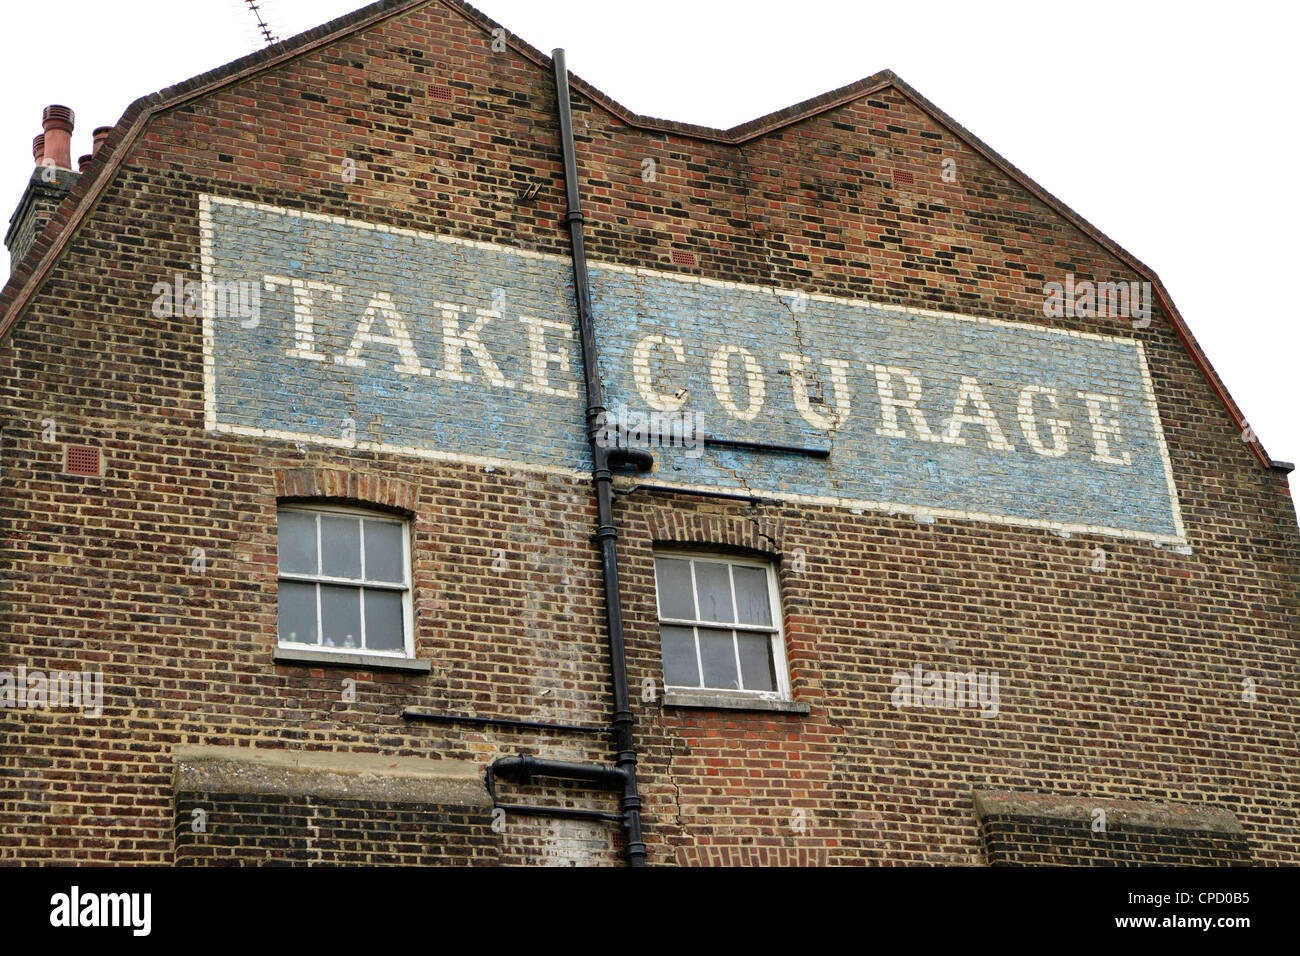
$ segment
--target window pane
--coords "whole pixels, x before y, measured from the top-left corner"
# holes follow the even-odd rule
[[[329,576],[359,579],[361,575],[360,548],[360,522],[358,518],[329,515],[320,515],[321,533],[322,573]]]
[[[366,648],[372,650],[400,651],[405,649],[403,630],[403,603],[401,594],[397,592],[365,589]]]
[[[278,535],[279,569],[283,573],[317,574],[316,543],[316,531],[315,516],[306,512],[281,511],[278,516]]]
[[[400,583],[405,583],[406,577],[403,563],[402,525],[388,522],[367,520],[363,522],[365,539],[365,570],[367,580]]]
[[[740,566],[733,566],[732,570],[736,591],[736,600],[740,623],[760,625],[771,625],[771,611],[769,599],[767,572],[763,568]]]
[[[658,558],[655,563],[660,617],[692,620],[696,619],[693,603],[689,561],[676,559]]]
[[[719,689],[739,689],[733,640],[733,631],[712,631],[700,627],[699,632],[701,662],[703,666],[705,687]]]
[[[674,686],[699,687],[700,685],[694,638],[692,629],[672,626],[662,626],[661,637],[665,685]]]
[[[281,580],[278,585],[278,599],[279,615],[278,632],[280,642],[318,644],[316,629],[316,585]]]
[[[344,648],[360,648],[361,642],[360,609],[360,588],[341,586],[321,585],[321,621],[324,638],[322,642],[324,646]]]
[[[744,690],[761,691],[776,691],[776,683],[771,652],[771,636],[748,633],[738,633],[739,651],[744,686]]]
[[[728,566],[724,564],[700,561],[694,563],[701,620],[729,623],[734,621]]]

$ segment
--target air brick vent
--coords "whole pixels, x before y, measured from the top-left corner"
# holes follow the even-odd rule
[[[102,472],[102,462],[100,449],[92,446],[76,445],[65,445],[64,471],[68,474],[79,475],[100,476]]]
[[[671,259],[674,264],[686,266],[696,266],[697,262],[695,254],[675,250],[671,252]]]

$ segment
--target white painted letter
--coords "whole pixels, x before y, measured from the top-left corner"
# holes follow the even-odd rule
[[[458,313],[467,311],[467,307],[446,303],[434,303],[434,307],[441,311],[443,323],[444,353],[444,368],[436,372],[437,377],[447,380],[465,382],[472,381],[471,376],[463,371],[461,362],[462,352],[467,348],[477,361],[491,385],[504,388],[513,388],[514,384],[506,380],[479,338],[478,334],[492,318],[501,318],[501,313],[495,310],[475,309],[477,319],[462,331],[459,326]]]
[[[569,373],[569,352],[562,348],[551,352],[545,349],[545,331],[549,330],[562,333],[565,339],[571,341],[574,335],[571,326],[559,322],[520,315],[520,320],[528,329],[530,348],[530,357],[532,381],[524,384],[524,389],[533,392],[571,398],[577,397],[577,383],[571,380],[565,388],[551,387],[547,375],[547,364],[553,364],[563,373]]]
[[[918,404],[921,398],[921,383],[917,375],[902,367],[873,366],[881,407],[882,427],[876,428],[876,434],[887,437],[910,437],[898,424],[897,408],[906,409],[919,439],[932,442],[942,440],[933,434]],[[908,393],[908,399],[899,399],[895,396],[892,381],[893,376],[897,376],[905,383]]]
[[[394,365],[396,371],[403,374],[429,375],[429,370],[421,365],[405,323],[397,311],[393,300],[389,293],[379,291],[371,298],[345,355],[333,358],[336,363],[364,369],[366,361],[359,357],[362,349],[369,344],[390,346],[396,349],[402,360]],[[378,335],[371,332],[377,314],[382,315],[390,336]]]
[[[1090,457],[1093,462],[1127,465],[1131,463],[1131,456],[1126,450],[1118,457],[1111,455],[1109,440],[1121,441],[1123,437],[1118,419],[1102,417],[1102,404],[1106,403],[1113,412],[1119,409],[1119,401],[1116,397],[1095,393],[1077,392],[1078,397],[1083,399],[1087,408],[1096,452]]]
[[[829,371],[834,391],[834,410],[827,415],[812,410],[802,357],[793,353],[780,353],[780,357],[789,365],[794,405],[800,416],[814,428],[825,431],[832,431],[842,425],[849,415],[851,399],[848,388],[846,371],[849,363],[839,359],[822,359],[823,363]]]
[[[1018,406],[1018,414],[1021,430],[1033,451],[1042,456],[1055,458],[1063,456],[1068,451],[1067,436],[1068,422],[1058,419],[1045,419],[1051,433],[1053,444],[1051,448],[1046,447],[1038,434],[1034,409],[1034,396],[1042,394],[1054,410],[1059,406],[1055,389],[1041,386],[1031,385],[1021,390]]]
[[[652,385],[649,360],[651,351],[657,346],[664,346],[672,350],[674,360],[680,363],[685,363],[685,356],[682,340],[658,335],[650,335],[642,338],[635,347],[632,364],[635,384],[641,397],[652,409],[660,411],[677,411],[684,403],[684,399],[680,399],[673,395],[654,392]]]
[[[714,354],[711,364],[711,378],[716,397],[727,413],[738,420],[754,420],[761,410],[765,395],[765,383],[761,367],[751,353],[742,347],[734,345],[725,345]],[[744,409],[735,404],[729,374],[729,364],[732,355],[740,355],[745,367],[749,406]]]
[[[977,380],[971,376],[962,376],[960,389],[955,401],[953,414],[948,420],[947,427],[942,439],[946,443],[965,446],[965,439],[960,436],[960,431],[963,424],[979,425],[986,430],[989,446],[997,450],[1010,451],[1015,449],[1006,440],[991,407],[985,398]],[[973,415],[965,414],[966,406],[973,403],[978,413]]]
[[[336,303],[342,300],[342,287],[328,283],[274,275],[264,275],[264,288],[273,293],[281,284],[291,287],[294,303],[295,327],[295,346],[285,352],[287,357],[319,361],[324,361],[328,356],[314,350],[313,292],[326,292]]]

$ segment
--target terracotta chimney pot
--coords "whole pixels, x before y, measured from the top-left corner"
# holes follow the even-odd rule
[[[51,159],[56,167],[71,170],[71,135],[74,128],[75,118],[72,110],[62,105],[51,105],[44,110],[43,123],[45,134],[45,158]]]

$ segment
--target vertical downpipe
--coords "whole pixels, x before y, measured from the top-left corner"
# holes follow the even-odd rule
[[[642,837],[633,732],[634,717],[630,709],[616,551],[617,530],[614,525],[612,476],[607,451],[598,440],[599,418],[604,411],[604,389],[600,377],[586,261],[566,62],[563,48],[553,50],[553,61],[564,163],[567,204],[566,222],[570,233],[581,348],[587,396],[586,427],[592,458],[598,513],[597,541],[600,548],[603,570],[607,626],[614,705],[612,721],[616,752],[615,762],[626,778],[621,803],[627,860],[631,866],[645,866],[646,850]]]

